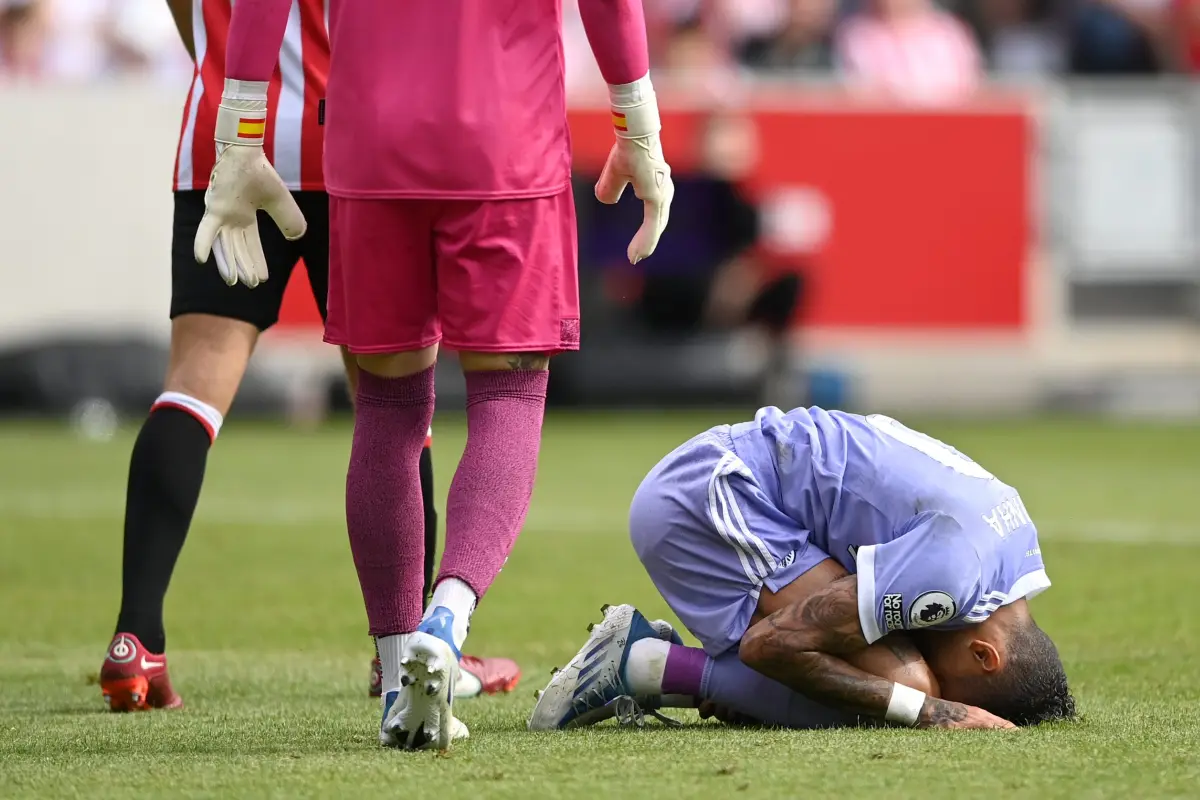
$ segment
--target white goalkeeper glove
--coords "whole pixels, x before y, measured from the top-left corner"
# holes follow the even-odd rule
[[[644,203],[644,221],[629,245],[627,253],[630,263],[635,264],[653,253],[667,224],[674,191],[670,168],[664,159],[659,135],[661,123],[655,94],[648,75],[632,83],[608,86],[617,140],[611,151],[595,189],[597,200],[607,204],[618,203],[627,185],[632,184],[635,194]]]
[[[257,215],[259,209],[266,210],[288,240],[299,239],[306,231],[306,220],[287,187],[266,157],[263,148],[267,111],[267,83],[227,80],[218,112],[215,133],[217,156],[205,197],[206,212],[199,225],[194,242],[194,256],[198,263],[207,263],[211,251],[215,257],[219,273],[228,285],[233,286],[239,281],[251,288],[268,279],[268,269],[259,234]]]

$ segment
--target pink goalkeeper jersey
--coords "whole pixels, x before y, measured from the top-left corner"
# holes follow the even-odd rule
[[[325,105],[325,177],[328,193],[341,197],[490,199],[551,196],[569,187],[570,143],[566,116],[561,0],[329,0],[331,59]]]

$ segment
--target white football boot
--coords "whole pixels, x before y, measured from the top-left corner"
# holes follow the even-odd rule
[[[622,723],[641,724],[644,710],[657,717],[658,698],[635,697],[626,680],[626,662],[633,643],[650,637],[682,645],[682,641],[667,621],[650,622],[631,605],[605,606],[601,609],[605,617],[600,623],[587,626],[591,636],[563,670],[555,670],[549,684],[540,693],[527,727],[532,731],[547,731],[592,725],[616,717]]]
[[[469,731],[466,725],[453,716],[452,705],[459,673],[458,660],[451,645],[438,636],[418,630],[408,638],[400,664],[402,689],[388,692],[384,698],[384,712],[380,735],[381,744],[408,749],[427,749],[448,750],[453,742],[469,738]]]

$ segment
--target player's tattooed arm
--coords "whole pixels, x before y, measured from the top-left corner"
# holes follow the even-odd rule
[[[848,711],[881,718],[886,714],[894,683],[852,666],[844,659],[868,647],[858,616],[856,576],[846,576],[805,599],[785,607],[755,625],[743,638],[740,651],[743,661],[756,670],[823,704]],[[918,724],[923,727],[957,727],[968,715],[969,707],[928,696],[922,709]],[[896,655],[903,660],[921,657],[911,643],[900,641]]]

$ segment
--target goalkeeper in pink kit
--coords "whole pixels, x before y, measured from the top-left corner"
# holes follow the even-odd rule
[[[535,477],[550,357],[580,345],[575,216],[569,181],[571,160],[564,85],[561,0],[329,0],[331,60],[325,104],[325,170],[331,221],[330,283],[325,341],[349,348],[361,370],[347,486],[347,524],[353,556],[383,669],[383,745],[445,748],[468,732],[451,711],[459,658],[474,608],[503,566],[526,516]],[[269,83],[293,0],[237,0],[229,34],[225,88],[215,134],[218,155],[194,249],[198,261],[213,259],[227,282],[254,286],[268,278],[258,237],[256,209],[266,209],[288,238],[303,236],[306,221],[262,152]],[[652,254],[667,220],[674,189],[659,141],[659,113],[650,80],[642,0],[578,0],[596,59],[609,86],[616,141],[595,193],[602,202],[615,203],[628,184],[645,204],[645,219],[627,251],[633,263]],[[422,612],[423,518],[417,461],[434,411],[434,367],[440,343],[458,351],[467,386],[467,444],[447,496],[445,552],[429,610]]]

